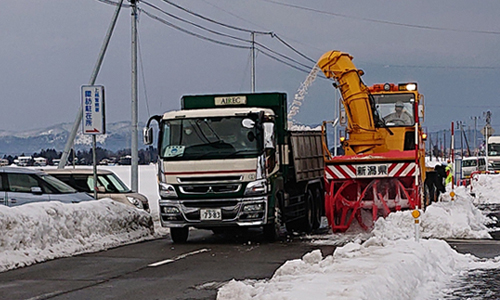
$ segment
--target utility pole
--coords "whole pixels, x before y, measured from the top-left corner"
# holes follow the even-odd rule
[[[470,118],[474,120],[474,154],[476,155],[478,154],[477,147],[477,120],[481,118],[478,116],[474,116]]]
[[[251,33],[251,63],[252,67],[251,74],[251,92],[254,93],[255,93],[255,33],[253,30]]]
[[[460,137],[461,153],[461,158],[463,158],[464,157],[463,152],[463,123],[462,121],[458,121],[456,122],[457,126],[457,129],[461,130],[460,131]]]
[[[94,85],[105,55],[111,37],[123,2],[123,0],[120,0],[115,11],[112,21],[108,29],[95,66],[90,79],[89,85]],[[83,108],[81,103],[76,118],[69,136],[62,154],[61,159],[58,166],[58,169],[62,169],[66,165],[70,150],[72,148],[77,131],[80,126],[82,119],[83,112]]]
[[[132,58],[131,71],[132,75],[131,80],[131,110],[132,114],[131,118],[132,122],[131,127],[131,187],[134,192],[138,192],[138,104],[137,97],[138,99],[137,84],[137,6],[136,4],[137,0],[129,0],[131,5],[132,12],[131,27],[131,54]]]
[[[447,152],[446,137],[446,131],[448,130],[444,130],[443,133],[443,150],[444,148],[443,155],[443,161],[447,156]]]

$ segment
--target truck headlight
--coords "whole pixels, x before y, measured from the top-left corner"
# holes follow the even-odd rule
[[[132,197],[128,196],[126,197],[128,201],[136,207],[140,209],[143,209],[143,205],[142,203],[139,199]]]
[[[263,179],[251,182],[247,185],[247,186],[245,190],[244,195],[262,195],[267,193],[268,192],[267,183],[266,179]]]
[[[256,203],[252,204],[249,204],[244,206],[243,209],[244,212],[254,212],[263,211],[264,209],[264,204],[262,203]]]
[[[159,186],[159,193],[162,198],[177,198],[178,196],[176,192],[174,187],[172,185],[164,183],[160,183]]]
[[[180,212],[178,208],[173,206],[162,206],[161,208],[161,212],[165,214],[179,214]]]

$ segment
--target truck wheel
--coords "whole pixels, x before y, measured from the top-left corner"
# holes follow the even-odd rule
[[[308,190],[306,195],[305,206],[305,215],[302,220],[302,224],[301,228],[304,232],[309,233],[311,232],[314,226],[315,213],[314,206],[315,208],[314,202],[314,198],[313,194],[311,190]]]
[[[184,227],[182,228],[170,228],[170,234],[173,242],[176,243],[186,243],[189,233],[189,229],[188,227]]]
[[[312,229],[315,230],[319,228],[321,224],[322,210],[322,195],[319,188],[316,188],[314,192],[314,201],[313,220],[313,224]]]
[[[280,238],[280,237],[282,233],[281,227],[282,221],[282,213],[280,208],[278,204],[275,207],[275,217],[273,221],[263,226],[263,231],[264,239],[269,242],[273,242]]]
[[[430,190],[428,185],[426,184],[424,184],[424,194],[423,205],[422,205],[425,210],[429,205],[431,205],[432,201]]]

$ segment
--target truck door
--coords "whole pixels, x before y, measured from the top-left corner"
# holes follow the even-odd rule
[[[49,195],[43,191],[35,177],[30,174],[8,173],[3,173],[7,178],[7,186],[6,193],[5,197],[7,206],[12,206],[35,202],[45,201],[49,201]]]

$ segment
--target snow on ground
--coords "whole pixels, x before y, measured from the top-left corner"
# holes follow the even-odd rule
[[[55,258],[71,256],[77,254],[100,251],[121,245],[154,238],[154,234],[152,220],[149,214],[109,199],[103,199],[98,201],[92,201],[75,204],[69,204],[53,201],[44,203],[40,202],[14,207],[0,206],[0,271],[21,267]]]
[[[449,194],[444,195],[442,202],[432,204],[420,217],[420,240],[415,242],[415,223],[410,211],[394,213],[385,219],[379,219],[371,233],[362,232],[354,226],[347,233],[310,236],[304,238],[316,244],[329,244],[338,246],[332,255],[323,258],[319,250],[308,253],[300,259],[288,261],[279,268],[270,280],[232,280],[218,290],[218,299],[438,299],[441,291],[455,276],[471,269],[482,268],[500,268],[500,258],[487,260],[457,253],[443,239],[461,238],[468,239],[491,239],[486,226],[490,221],[472,203],[500,203],[497,187],[500,183],[500,175],[482,175],[474,183],[475,199],[469,195],[469,189],[457,187],[455,200],[451,201]],[[76,204],[64,204],[56,202],[37,203],[11,208],[0,205],[0,272],[51,259],[82,253],[99,251],[120,245],[160,237],[167,231],[159,226],[155,166],[139,166],[139,191],[148,197],[151,208],[151,215],[107,199]],[[129,185],[131,167],[107,166],[102,168],[113,170]],[[157,232],[152,232],[151,219]]]

